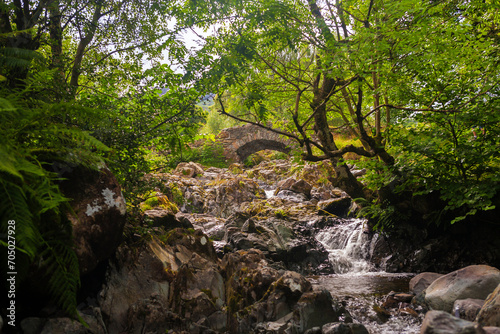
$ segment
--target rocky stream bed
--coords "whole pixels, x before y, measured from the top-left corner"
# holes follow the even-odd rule
[[[326,164],[298,166],[283,160],[262,163],[250,170],[234,164],[227,169],[209,168],[193,163],[180,164],[173,174],[161,173],[146,176],[157,184],[156,195],[159,205],[145,208],[143,224],[125,226],[124,242],[110,244],[106,236],[112,233],[122,233],[124,222],[114,216],[115,227],[98,230],[99,223],[93,215],[88,228],[75,229],[92,238],[77,250],[81,263],[95,263],[83,272],[79,311],[87,326],[43,309],[24,317],[15,333],[291,333],[382,333],[499,333],[500,319],[500,272],[497,268],[499,246],[494,240],[482,246],[467,247],[462,240],[473,243],[476,237],[466,230],[452,233],[453,238],[441,236],[424,227],[408,226],[402,234],[391,238],[371,231],[366,221],[355,217],[357,206],[342,190],[332,187],[326,176],[332,173]],[[478,299],[483,306],[473,308],[470,303],[456,306],[454,301]],[[115,212],[118,208],[108,205],[107,211]],[[353,166],[355,176],[364,174]],[[95,194],[104,194],[104,190],[97,188]]]

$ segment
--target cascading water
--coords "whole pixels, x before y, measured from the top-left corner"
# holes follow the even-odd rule
[[[316,235],[316,239],[326,248],[329,253],[329,259],[333,266],[336,273],[340,274],[366,272],[373,270],[373,266],[365,259],[369,256],[369,246],[370,240],[367,234],[362,232],[365,221],[361,219],[346,219],[343,224],[339,224],[328,228],[320,232]]]
[[[316,289],[328,289],[335,298],[342,299],[355,321],[364,324],[371,334],[417,334],[422,320],[422,316],[417,317],[409,315],[396,315],[384,319],[375,310],[383,301],[385,295],[392,291],[399,292],[407,292],[411,274],[395,274],[378,271],[369,261],[377,235],[370,237],[364,230],[365,220],[359,219],[338,219],[335,225],[327,227],[316,234],[316,239],[329,251],[329,259],[333,266],[336,274],[311,278]]]

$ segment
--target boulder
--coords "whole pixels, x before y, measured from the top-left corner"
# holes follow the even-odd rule
[[[318,211],[318,215],[326,215],[330,214],[338,216],[346,216],[351,206],[351,197],[342,197],[340,198],[335,198],[321,201],[317,203]]]
[[[424,272],[417,275],[410,280],[409,285],[409,290],[416,295],[418,295],[424,291],[430,285],[437,279],[444,275],[442,274],[430,272]]]
[[[423,321],[421,328],[420,334],[484,334],[484,330],[476,324],[472,322],[458,318],[446,312],[442,311],[428,311]]]
[[[152,226],[157,227],[162,227],[166,230],[177,228],[193,228],[193,226],[189,220],[185,219],[179,220],[176,216],[171,210],[157,209],[151,209],[144,212],[145,221],[149,221],[152,222]]]
[[[453,313],[455,316],[468,321],[474,321],[485,301],[481,299],[477,299],[467,298],[469,299],[456,300],[453,306]]]
[[[294,191],[294,192],[303,194],[307,196],[308,197],[310,197],[311,193],[312,187],[309,183],[304,180],[300,180],[291,185],[290,190]]]
[[[185,163],[187,162],[182,162],[177,165],[177,166],[173,173],[180,176],[191,178],[204,174],[204,170],[202,166],[200,164],[193,162]]]
[[[70,203],[73,212],[67,215],[73,226],[73,232],[74,248],[78,258],[80,273],[85,274],[91,272],[101,262],[111,257],[121,242],[126,219],[126,204],[120,186],[111,171],[105,167],[97,171],[76,166],[70,173],[64,175],[67,179],[61,182],[60,189],[65,196],[71,199]]]
[[[192,324],[214,314],[220,310],[225,299],[223,278],[219,272],[218,259],[211,241],[200,231],[174,229],[164,235],[153,238],[138,245],[121,246],[116,255],[116,260],[111,262],[103,289],[100,293],[98,301],[109,333],[119,333],[124,331],[128,333],[163,332],[168,328]]]
[[[490,266],[484,265],[471,265],[443,276],[435,280],[425,291],[425,302],[432,310],[442,310],[448,312],[452,312],[454,302],[459,299],[465,299],[469,298],[480,299],[485,299],[500,283],[500,270]]]
[[[98,299],[103,315],[106,320],[106,326],[109,333],[120,333],[131,327],[138,328],[142,325],[149,327],[145,322],[139,323],[139,319],[130,317],[132,310],[147,309],[147,304],[155,305],[150,308],[160,312],[157,308],[161,307],[163,312],[167,312],[170,286],[169,277],[164,267],[162,259],[158,258],[149,244],[136,250],[124,245],[117,250],[116,261],[111,262],[106,276],[106,281]],[[148,319],[140,319],[145,321]]]
[[[328,323],[334,322],[338,322],[342,313],[333,308],[334,301],[329,291],[325,290],[320,290],[304,293],[298,301],[294,309],[294,320],[299,328],[299,332],[303,332],[314,327],[320,327]]]
[[[498,285],[496,289],[488,296],[483,305],[476,319],[477,322],[484,326],[493,326],[500,327],[500,285]]]

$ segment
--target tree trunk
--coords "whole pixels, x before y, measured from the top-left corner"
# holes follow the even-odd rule
[[[59,1],[54,1],[50,4],[49,11],[49,29],[51,53],[51,64],[49,68],[56,69],[55,76],[54,80],[55,80],[57,87],[61,90],[57,92],[58,96],[58,99],[62,99],[65,94],[66,90],[66,82],[63,62],[62,58],[63,52],[62,48],[63,40],[63,33],[61,23],[61,14],[59,5]]]
[[[78,85],[78,80],[81,73],[81,66],[83,59],[84,53],[87,47],[93,39],[98,25],[99,20],[102,16],[101,10],[103,5],[103,0],[98,0],[96,3],[96,7],[93,14],[92,20],[89,25],[89,27],[85,33],[85,36],[82,37],[78,45],[71,73],[70,85],[75,89]]]
[[[314,128],[317,136],[326,153],[338,150],[328,124],[326,108],[326,103],[329,99],[330,93],[336,85],[336,80],[324,76],[321,89],[318,86],[320,80],[316,80],[313,90],[314,98],[310,105],[313,111],[315,124]],[[334,178],[330,179],[333,185],[342,189],[350,196],[353,198],[365,197],[363,186],[352,174],[350,170],[340,157],[330,158],[330,161],[336,174]]]

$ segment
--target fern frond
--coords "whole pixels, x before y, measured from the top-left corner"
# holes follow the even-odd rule
[[[41,254],[42,264],[42,268],[47,275],[48,281],[48,288],[50,293],[53,297],[55,302],[67,313],[71,316],[77,316],[77,307],[76,294],[80,286],[80,279],[78,261],[75,253],[71,247],[67,242],[61,241],[61,236],[57,236],[48,240],[44,240]]]
[[[25,193],[21,187],[2,178],[0,178],[0,196],[3,200],[0,203],[0,215],[2,223],[2,232],[6,232],[7,228],[6,225],[8,220],[15,220],[16,224],[16,245],[19,250],[27,254],[32,261],[34,259],[41,242],[40,236],[40,232],[35,224],[33,215],[30,210]]]

